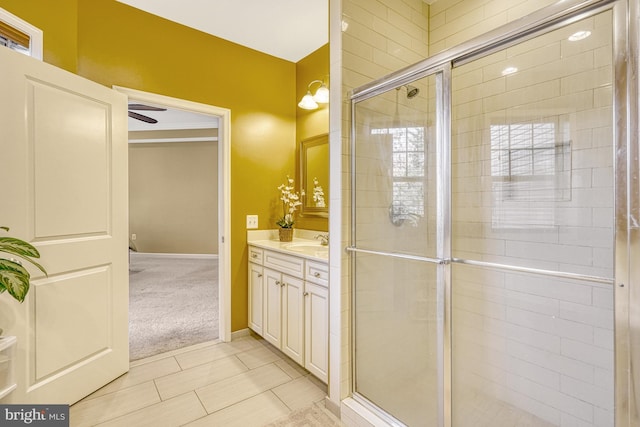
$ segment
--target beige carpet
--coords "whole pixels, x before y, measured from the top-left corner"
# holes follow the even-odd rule
[[[291,413],[286,417],[269,424],[264,427],[344,427],[345,425],[334,415],[324,407],[324,403],[316,403],[311,406],[299,409]]]
[[[136,360],[218,338],[218,259],[176,258],[149,255],[132,254],[130,264],[129,326],[130,342],[130,360]]]

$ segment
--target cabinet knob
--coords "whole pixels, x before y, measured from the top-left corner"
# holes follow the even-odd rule
[[[280,286],[281,284],[281,287],[283,287],[287,284],[285,282],[281,282]]]
[[[257,258],[257,254],[255,253],[253,253],[252,256],[252,258]]]
[[[275,283],[276,285],[280,285],[282,283],[280,281],[276,281]]]
[[[310,293],[305,291],[303,294],[303,296],[308,296],[309,294]]]
[[[263,274],[259,273],[258,273],[257,277],[259,278],[263,277]]]
[[[318,272],[315,272],[314,275],[315,277],[319,277],[322,275]]]

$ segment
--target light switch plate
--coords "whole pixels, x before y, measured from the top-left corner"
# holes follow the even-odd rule
[[[246,218],[246,228],[249,229],[257,229],[258,227],[258,215],[247,215]]]

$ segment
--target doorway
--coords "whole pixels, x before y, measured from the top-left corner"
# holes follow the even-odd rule
[[[119,87],[114,87],[114,89],[128,96],[130,101],[134,100],[139,103],[165,107],[174,110],[211,116],[218,120],[217,163],[218,176],[217,193],[217,222],[215,228],[217,242],[216,246],[218,257],[217,279],[218,283],[218,322],[219,340],[224,341],[230,341],[231,337],[230,326],[230,288],[228,279],[230,268],[229,246],[230,230],[229,220],[230,216],[229,192],[230,184],[230,110],[213,106],[141,91]],[[135,113],[151,116],[152,112],[135,111]],[[135,240],[131,240],[129,245],[135,248]]]

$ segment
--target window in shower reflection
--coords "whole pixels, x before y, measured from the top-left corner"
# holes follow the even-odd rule
[[[424,179],[425,175],[425,127],[393,127],[391,128],[375,128],[370,132],[375,135],[390,135],[392,139],[392,177],[393,181],[392,198],[389,215],[392,223],[398,225],[405,223],[416,225],[418,220],[425,215]]]
[[[561,127],[559,118],[547,118],[540,121],[521,121],[507,124],[503,123],[490,125],[492,193],[493,198],[492,225],[493,229],[524,228],[550,228],[556,225],[554,202],[571,200],[571,166],[570,141],[568,135],[568,125]]]

